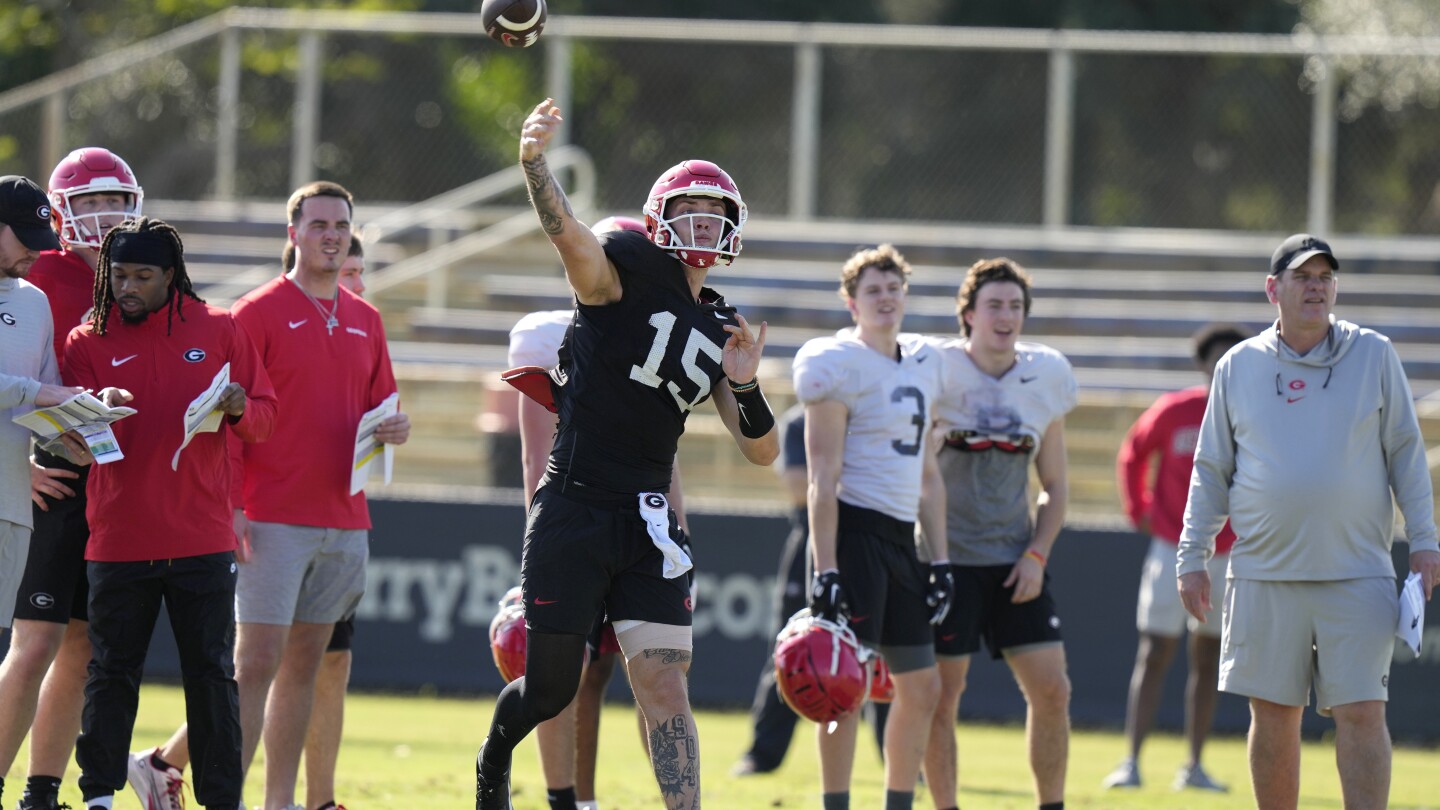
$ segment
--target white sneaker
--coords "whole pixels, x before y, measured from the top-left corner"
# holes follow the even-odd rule
[[[1229,791],[1229,787],[1211,779],[1199,764],[1192,767],[1187,765],[1180,768],[1173,783],[1173,788],[1178,791],[1190,788],[1222,793]]]
[[[145,810],[185,810],[182,773],[173,767],[165,770],[154,768],[151,758],[157,749],[152,749],[130,754],[128,758],[128,782],[135,791]]]
[[[1126,758],[1102,781],[1102,786],[1107,789],[1120,788],[1139,788],[1142,784],[1137,762],[1133,759]]]

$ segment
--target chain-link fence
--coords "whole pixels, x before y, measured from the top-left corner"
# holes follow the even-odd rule
[[[233,9],[162,38],[0,95],[0,170],[44,178],[65,150],[101,144],[129,159],[150,195],[171,199],[284,197],[299,181],[335,179],[372,203],[419,201],[513,163],[520,120],[547,93],[563,104],[569,128],[564,136],[596,157],[602,210],[634,210],[659,171],[683,158],[704,156],[732,172],[756,216],[1064,226],[1119,226],[1274,231],[1300,229],[1375,234],[1430,234],[1440,227],[1440,117],[1433,93],[1417,93],[1410,102],[1335,111],[1348,77],[1332,67],[1334,53],[1381,53],[1392,59],[1440,60],[1440,43],[1255,36],[1165,35],[557,17],[535,48],[507,51],[482,36],[478,15],[360,13]]]

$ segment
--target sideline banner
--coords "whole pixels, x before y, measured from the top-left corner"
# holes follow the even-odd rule
[[[427,502],[372,499],[371,510],[374,521],[368,591],[357,615],[352,683],[356,688],[496,693],[503,685],[488,648],[488,625],[504,592],[518,582],[524,514],[516,504]],[[784,517],[690,513],[698,575],[694,660],[690,680],[692,700],[701,707],[748,707],[773,634],[772,599],[778,558],[789,527]],[[1131,533],[1066,529],[1048,563],[1065,639],[1072,690],[1072,716],[1077,725],[1117,728],[1123,723],[1126,695],[1136,650],[1135,609],[1140,569],[1149,540]],[[1390,726],[1395,738],[1440,739],[1440,691],[1433,686],[1440,678],[1440,610],[1428,610],[1423,657],[1397,656],[1390,677]],[[972,667],[960,717],[1022,723],[1026,709],[1007,667],[981,651]],[[1173,732],[1183,727],[1184,645],[1170,672],[1157,723]],[[149,675],[172,679],[180,676],[175,648],[163,612],[147,666]],[[1240,734],[1249,726],[1245,700],[1222,694],[1216,713],[1216,731]],[[1304,729],[1314,734],[1334,727],[1310,708],[1304,714]],[[622,673],[610,685],[613,699],[629,696]],[[1397,569],[1406,564],[1407,546],[1396,544]]]

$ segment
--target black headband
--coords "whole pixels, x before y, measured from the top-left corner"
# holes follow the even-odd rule
[[[179,256],[172,239],[167,235],[150,232],[117,232],[112,235],[109,246],[109,255],[111,263],[143,264],[168,269],[177,266]]]

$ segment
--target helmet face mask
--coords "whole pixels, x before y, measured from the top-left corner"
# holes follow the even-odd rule
[[[774,661],[777,687],[783,699],[797,714],[819,723],[829,723],[859,709],[870,692],[873,669],[870,663],[874,653],[859,643],[854,634],[848,627],[813,615],[805,608],[792,617],[777,637]]]
[[[63,245],[70,249],[81,247],[99,249],[106,233],[121,222],[141,216],[143,209],[143,191],[127,163],[107,149],[86,146],[71,152],[54,168],[49,183],[49,195],[55,228]],[[123,210],[84,204],[81,199],[92,195],[123,195],[126,200]]]
[[[708,268],[720,263],[730,264],[741,250],[741,234],[748,216],[748,211],[733,180],[715,164],[701,160],[687,160],[669,169],[654,183],[644,208],[645,222],[651,241],[689,267]]]

